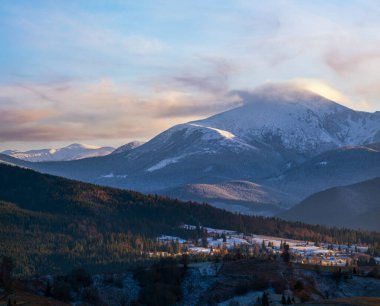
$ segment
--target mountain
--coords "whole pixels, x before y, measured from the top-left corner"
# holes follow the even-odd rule
[[[119,147],[112,152],[112,154],[116,154],[128,152],[144,144],[144,142],[138,141],[133,141]]]
[[[192,202],[184,202],[154,195],[145,195],[135,192],[98,186],[39,173],[31,170],[0,164],[0,253],[4,256],[11,256],[15,261],[15,272],[20,274],[53,273],[67,271],[75,267],[82,266],[92,271],[118,271],[148,252],[160,250],[165,251],[164,246],[155,239],[163,234],[195,239],[200,235],[197,231],[184,229],[180,225],[189,224],[269,235],[280,235],[287,238],[314,240],[318,238],[327,241],[345,242],[346,238],[353,236],[365,243],[379,240],[375,234],[327,228],[283,221],[278,219],[235,214],[207,205],[202,205]]]
[[[198,202],[204,202],[223,209],[246,214],[265,215],[272,215],[285,209],[290,207],[292,203],[296,202],[298,198],[295,198],[290,194],[283,193],[271,188],[255,183],[247,181],[231,181],[217,184],[189,184],[162,191],[161,193],[170,197],[185,200],[194,200]]]
[[[380,112],[376,113],[357,112],[309,92],[286,88],[277,88],[274,92],[262,89],[252,93],[239,94],[244,97],[245,105],[206,119],[178,125],[162,133],[145,144],[133,151],[129,157],[133,164],[131,168],[125,167],[120,174],[127,175],[133,174],[135,181],[147,181],[155,190],[188,183],[218,183],[236,179],[252,181],[275,175],[316,155],[342,146],[372,143],[380,140]],[[154,183],[159,180],[160,186]]]
[[[288,170],[276,177],[272,177],[262,181],[261,183],[281,191],[289,193],[301,200],[312,194],[329,188],[335,186],[342,186],[356,183],[379,176],[380,172],[380,143],[364,145],[344,147],[328,151],[311,158],[305,162]]]
[[[160,194],[184,200],[192,200],[200,202],[206,202],[218,207],[247,214],[273,215],[296,204],[313,193],[335,186],[340,186],[350,184],[377,177],[380,172],[380,143],[356,147],[346,147],[328,151],[314,157],[277,175],[254,182],[239,180],[226,181],[218,183],[202,183],[186,184],[159,190]],[[67,177],[74,178],[84,181],[93,181],[99,184],[115,186],[126,188],[122,183],[126,177],[113,173],[108,169],[114,169],[127,161],[131,151],[127,151],[123,154],[111,154],[107,156],[63,162],[54,162],[34,163],[20,160],[0,154],[0,161],[7,163]],[[102,177],[102,173],[109,173]]]
[[[226,131],[252,145],[264,144],[287,156],[292,152],[296,154],[303,154],[307,156],[312,156],[327,150],[343,146],[373,143],[380,141],[380,112],[370,113],[355,111],[346,107],[305,90],[301,90],[290,86],[264,86],[251,93],[243,92],[237,92],[243,99],[245,105],[194,123],[203,126],[209,126]]]
[[[72,144],[62,148],[55,149],[51,149],[31,150],[23,152],[15,150],[7,150],[0,153],[2,153],[22,160],[34,162],[59,161],[75,160],[80,159],[99,156],[103,156],[112,153],[115,149],[111,147],[98,147],[89,145],[79,144]]]
[[[334,186],[353,183],[374,177],[379,162],[377,149],[368,149],[368,144],[380,142],[380,112],[371,113],[355,111],[308,91],[289,86],[272,85],[262,87],[252,92],[234,92],[243,101],[241,106],[205,119],[177,125],[163,132],[147,142],[131,150],[102,157],[62,162],[34,163],[26,166],[39,171],[98,184],[153,193],[158,193],[193,199],[222,203],[225,207],[229,207],[231,195],[225,196],[225,189],[237,188],[233,198],[245,207],[250,206],[252,212],[282,209],[295,204],[312,193]],[[238,181],[255,184],[250,193],[250,198],[237,196],[241,184],[229,183]],[[258,200],[257,192],[262,193],[261,188],[270,196]],[[262,199],[265,206],[256,209]],[[228,209],[234,211],[240,206],[236,205]],[[198,196],[200,185],[202,196]]]
[[[320,224],[330,226],[342,226],[352,228],[380,231],[380,177],[374,179],[347,186],[331,188],[317,193],[310,196],[300,203],[289,210],[280,214],[278,216],[287,220],[298,221],[314,224]]]

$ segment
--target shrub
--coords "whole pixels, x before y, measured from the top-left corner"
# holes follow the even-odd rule
[[[293,291],[300,291],[304,289],[304,286],[301,280],[297,280],[295,284],[293,289],[295,290]]]
[[[86,302],[92,305],[96,305],[99,304],[100,299],[99,294],[96,288],[91,287],[87,287],[86,289],[85,287],[82,293],[82,301]]]
[[[58,280],[56,281],[55,281],[52,294],[54,298],[55,298],[62,301],[67,302],[71,301],[71,297],[70,292],[71,288],[70,284],[63,280]]]

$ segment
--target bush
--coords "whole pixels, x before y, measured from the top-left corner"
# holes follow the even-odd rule
[[[378,279],[380,279],[380,272],[378,267],[376,267],[372,269],[367,275],[367,276],[372,277]]]
[[[78,292],[80,288],[90,286],[92,283],[92,279],[89,273],[85,270],[81,268],[77,268],[72,271],[68,276],[68,281],[73,289]]]
[[[243,295],[249,292],[250,290],[250,286],[249,282],[243,282],[245,283],[241,283],[236,287],[235,288],[235,294],[238,295]]]
[[[139,299],[140,304],[147,305],[161,306],[172,305],[179,302],[182,296],[181,282],[186,270],[178,267],[175,261],[167,259],[168,260],[162,260],[151,268],[147,270],[143,269],[137,270],[135,274],[136,279],[139,281],[141,288]]]
[[[96,305],[99,304],[100,299],[99,294],[97,289],[92,287],[87,287],[86,289],[85,287],[82,293],[82,301],[86,302],[92,305]]]
[[[272,285],[274,289],[276,294],[281,294],[286,288],[285,283],[282,281],[275,281]]]
[[[71,288],[70,284],[63,280],[58,280],[56,281],[55,281],[52,294],[54,298],[55,298],[62,301],[67,302],[71,301],[71,296],[70,294]]]
[[[293,289],[295,290],[293,291],[300,291],[304,289],[304,286],[301,280],[297,280],[295,284]]]

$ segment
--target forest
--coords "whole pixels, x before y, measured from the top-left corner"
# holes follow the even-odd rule
[[[76,267],[85,267],[89,272],[117,271],[137,262],[147,260],[147,253],[157,251],[175,252],[174,248],[157,241],[156,237],[162,235],[172,235],[195,240],[201,236],[199,230],[188,230],[180,227],[185,224],[233,230],[240,232],[278,236],[286,238],[345,244],[361,243],[368,244],[375,253],[379,251],[380,233],[327,227],[280,220],[281,219],[236,214],[204,204],[185,202],[155,195],[146,195],[136,192],[103,187],[39,173],[27,169],[0,164],[0,255],[12,258],[14,265],[14,270],[17,275],[29,275],[45,273],[60,273],[67,272]]]

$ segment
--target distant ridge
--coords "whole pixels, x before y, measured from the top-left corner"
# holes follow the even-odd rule
[[[287,211],[279,214],[278,216],[287,220],[296,221],[302,221],[307,223],[331,226],[342,226],[350,228],[371,230],[380,231],[380,177],[351,185],[331,188],[314,194],[310,196],[299,204]]]
[[[112,154],[116,154],[128,152],[144,144],[144,142],[138,141],[133,141],[119,147],[112,152]]]
[[[59,161],[67,161],[93,157],[105,156],[113,152],[115,148],[109,147],[99,147],[90,145],[74,143],[68,146],[61,148],[56,149],[52,148],[49,149],[31,150],[23,152],[15,150],[7,150],[0,153],[2,153],[22,160],[34,162]]]

